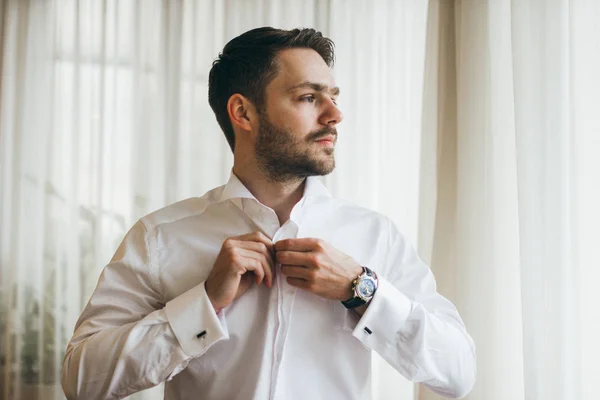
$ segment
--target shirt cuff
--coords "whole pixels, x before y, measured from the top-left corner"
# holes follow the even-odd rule
[[[170,325],[184,353],[191,357],[197,357],[203,354],[215,343],[221,340],[229,338],[226,322],[222,312],[220,317],[215,311],[206,292],[204,282],[166,303],[164,310]]]
[[[389,282],[379,277],[378,278],[378,287],[373,298],[351,334],[358,339],[367,347],[371,349],[385,348],[387,344],[395,343],[398,331],[402,331],[411,312],[413,306],[410,299]]]

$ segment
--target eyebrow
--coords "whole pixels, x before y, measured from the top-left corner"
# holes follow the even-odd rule
[[[312,82],[306,81],[291,87],[286,90],[290,92],[302,88],[309,88],[319,92],[328,92],[335,96],[339,96],[340,91],[339,87],[335,87],[331,88],[328,86],[323,84]]]

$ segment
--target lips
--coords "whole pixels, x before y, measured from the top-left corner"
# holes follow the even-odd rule
[[[335,136],[331,135],[330,135],[317,140],[315,141],[324,144],[330,144],[328,143],[334,144],[335,142]]]

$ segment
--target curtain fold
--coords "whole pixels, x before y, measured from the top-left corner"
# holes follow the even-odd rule
[[[600,117],[597,112],[600,101],[600,37],[597,24],[600,6],[586,0],[556,1],[519,0],[487,1],[462,0],[452,6],[442,1],[431,2],[430,24],[435,28],[428,38],[428,62],[433,80],[456,73],[456,93],[441,81],[431,84],[434,102],[423,114],[440,133],[437,143],[437,205],[432,243],[432,267],[441,286],[456,303],[478,347],[478,382],[468,399],[595,399],[591,383],[599,371],[595,362],[600,353],[597,342],[599,319],[591,304],[600,304],[600,294],[593,289],[598,278],[598,254],[593,240],[599,221],[600,162],[593,155],[600,151]],[[433,61],[455,39],[454,54],[444,59]],[[440,398],[422,387],[418,391],[420,400]],[[431,218],[421,218],[423,234],[431,224]],[[435,145],[422,158],[433,159]],[[424,140],[430,140],[427,130],[423,130]],[[446,24],[453,24],[455,28],[444,31]],[[456,120],[451,116],[456,108]]]
[[[600,265],[595,245],[591,241],[600,220],[597,204],[600,178],[600,163],[594,155],[600,151],[600,117],[597,112],[600,101],[600,78],[597,73],[600,63],[600,38],[597,21],[600,16],[600,5],[585,0],[543,3],[531,1],[512,2],[512,34],[516,39],[513,53],[515,69],[515,106],[517,149],[519,173],[520,212],[522,216],[521,243],[523,287],[528,289],[523,303],[525,351],[526,396],[552,399],[567,398],[593,398],[592,382],[599,370],[589,359],[600,357],[600,346],[590,337],[599,333],[600,319],[597,312],[590,310],[590,304],[600,304],[600,296],[590,283],[600,277],[594,265]]]

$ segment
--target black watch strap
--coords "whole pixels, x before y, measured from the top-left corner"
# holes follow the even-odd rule
[[[348,309],[350,309],[358,307],[363,305],[367,302],[357,296],[355,296],[348,300],[344,301],[342,301],[342,304]],[[363,266],[363,272],[368,276],[375,277],[375,274],[369,269]]]
[[[359,297],[354,297],[346,301],[342,301],[342,304],[348,309],[352,309],[360,306],[366,304],[366,302]]]

